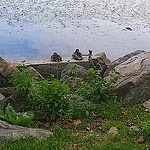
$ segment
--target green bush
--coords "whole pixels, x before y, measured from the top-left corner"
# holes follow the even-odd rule
[[[12,77],[11,81],[16,88],[16,90],[17,94],[23,97],[27,97],[31,87],[32,87],[33,81],[34,83],[34,78],[30,77],[30,71],[27,66],[23,66],[25,65],[21,66],[18,66],[17,69],[13,75],[12,73]]]
[[[77,74],[78,68],[77,69],[76,64],[72,64],[70,68],[69,70],[68,68],[67,75],[70,76],[75,76]]]
[[[9,103],[5,109],[5,111],[4,113],[1,109],[0,112],[0,119],[4,120],[10,123],[10,124],[17,125],[27,126],[27,127],[31,126],[33,118],[34,118],[34,114],[32,113],[28,113],[27,115],[27,112],[25,112],[19,116],[19,114],[18,116],[14,109]]]
[[[106,80],[100,77],[100,72],[99,70],[95,70],[92,68],[90,68],[87,73],[87,81],[80,87],[79,88],[76,92],[76,94],[80,94],[79,95],[84,97],[84,99],[97,104],[101,102],[101,101],[105,101],[110,100],[113,98],[114,98],[112,87],[112,86],[115,81],[117,79],[112,76],[109,80]]]
[[[91,117],[91,113],[94,108],[95,107],[91,104],[86,102],[82,102],[82,101],[75,99],[77,100],[69,100],[68,106],[69,104],[68,110],[65,116],[67,118],[78,119],[80,118],[87,119]]]
[[[35,83],[30,91],[29,96],[30,103],[29,104],[31,109],[34,110],[39,117],[39,119],[57,119],[57,118],[62,116],[68,108],[68,100],[66,96],[67,95],[69,91],[68,86],[62,83],[58,80],[56,79],[54,79],[50,81],[46,80],[40,81]]]
[[[11,80],[13,84],[16,88],[17,95],[18,95],[22,98],[20,99],[25,99],[26,102],[22,101],[24,103],[25,103],[24,109],[28,108],[28,110],[32,110],[36,113],[39,118],[46,119],[51,119],[59,117],[63,115],[66,110],[68,105],[68,101],[66,97],[69,91],[67,86],[59,81],[60,80],[54,79],[52,76],[48,78],[50,79],[40,81],[36,81],[34,78],[30,77],[30,71],[27,66],[19,66],[16,71],[12,76],[12,80]]]

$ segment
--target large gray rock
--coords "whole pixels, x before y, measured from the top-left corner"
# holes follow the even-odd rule
[[[61,80],[63,80],[65,84],[66,83],[72,90],[75,89],[81,85],[83,81],[83,79],[85,79],[87,74],[87,70],[83,67],[79,65],[75,64],[69,64],[62,70],[61,75]]]
[[[41,138],[45,138],[50,136],[51,134],[52,136],[52,132],[48,130],[41,129],[29,128],[15,125],[11,125],[8,123],[4,121],[0,120],[0,143],[5,142],[9,140],[15,140],[21,137],[23,138],[31,136],[32,137]]]
[[[104,64],[109,65],[111,61],[109,60],[104,52],[100,52],[102,53],[98,53],[94,56],[97,56],[97,58],[100,62],[101,60],[101,63],[106,63]]]
[[[146,51],[143,50],[138,50],[136,51],[131,53],[117,59],[113,61],[108,65],[107,70],[105,74],[107,74],[115,67],[121,64],[122,63],[123,63],[132,57],[144,52]]]
[[[1,82],[0,87],[2,87],[10,85],[10,83],[8,82],[10,79],[11,75],[15,72],[16,68],[16,65],[9,63],[0,57],[0,84]]]
[[[11,85],[12,86],[9,81],[10,81],[11,77],[12,74],[16,71],[17,67],[18,66],[14,64],[6,61],[0,57],[0,87],[6,87]],[[33,67],[29,67],[29,69],[31,72],[31,76],[35,78],[36,79],[40,80],[44,79],[42,75],[35,69]]]
[[[0,72],[1,76],[2,76],[7,79],[8,78],[10,77],[12,73],[14,73],[16,69],[16,65],[13,64],[6,61],[2,58],[0,56]]]
[[[71,77],[71,73],[69,73],[69,70],[72,70],[72,74],[74,71],[74,75],[73,76],[80,78],[86,78],[87,71],[83,66],[75,64],[69,64],[62,70],[61,74],[61,78],[64,78],[65,79],[69,77],[70,75]]]
[[[35,78],[37,80],[41,80],[45,79],[36,69],[30,66],[28,69],[30,70],[30,76]]]
[[[130,58],[126,61],[115,67],[115,70],[120,73],[119,78],[115,86],[115,89],[119,97],[123,99],[126,102],[131,102],[136,103],[145,101],[149,99],[150,97],[150,52],[143,52],[141,53],[136,55]]]

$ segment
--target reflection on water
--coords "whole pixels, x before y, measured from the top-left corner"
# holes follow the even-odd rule
[[[2,15],[3,15],[0,20],[0,38],[1,36],[0,45],[0,56],[9,61],[30,59],[49,59],[55,50],[61,55],[65,57],[71,56],[75,49],[78,48],[84,53],[87,53],[89,49],[93,50],[94,54],[104,51],[111,60],[115,59],[120,56],[131,52],[139,49],[150,50],[150,46],[149,42],[150,36],[150,29],[148,26],[140,25],[140,29],[131,24],[132,31],[126,29],[127,24],[120,24],[113,22],[112,18],[107,20],[102,17],[94,17],[89,13],[90,17],[86,17],[85,12],[79,12],[81,6],[75,5],[74,8],[78,6],[79,10],[72,10],[73,11],[78,11],[75,13],[71,21],[67,19],[72,17],[69,13],[67,14],[66,10],[62,9],[64,6],[68,11],[68,7],[65,6],[66,2],[58,4],[63,6],[59,8],[59,13],[51,10],[52,16],[55,18],[50,18],[44,14],[45,10],[43,10],[41,5],[37,2],[36,4],[38,4],[34,12],[26,12],[26,15],[41,11],[39,12],[44,15],[42,16],[39,15],[39,22],[35,22],[31,23],[35,17],[31,16],[26,17],[24,13],[22,16],[22,19],[24,15],[27,19],[28,17],[28,22],[21,22],[18,14],[18,20],[14,18],[15,14],[9,17],[9,13],[5,11],[7,9],[6,4],[8,4],[7,0],[3,0],[3,2],[0,6],[3,8]],[[43,8],[44,8],[50,5],[52,7],[47,1],[43,2]],[[82,3],[84,7],[91,7],[86,4],[86,5]],[[51,23],[48,19],[53,19]],[[33,1],[29,3],[35,3],[35,1]],[[19,1],[18,3],[13,3],[20,5]],[[20,10],[19,5],[17,10]],[[80,15],[82,18],[78,19]],[[44,17],[47,19],[45,22]],[[4,15],[5,12],[8,15]],[[63,14],[66,14],[64,18]],[[46,9],[49,11],[51,9]],[[44,24],[42,21],[44,19]],[[5,8],[3,5],[4,2]],[[85,15],[83,18],[83,14]],[[28,2],[25,3],[28,4]],[[95,7],[95,5],[92,6]]]

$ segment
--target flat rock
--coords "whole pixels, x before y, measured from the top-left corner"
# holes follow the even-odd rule
[[[146,109],[150,110],[150,99],[142,104]]]
[[[48,137],[53,134],[51,131],[42,129],[30,128],[14,125],[12,125],[4,121],[1,121],[0,119],[0,143],[7,142],[5,141],[11,140],[15,140],[19,138],[25,138],[31,136],[31,137],[40,138],[44,138]]]

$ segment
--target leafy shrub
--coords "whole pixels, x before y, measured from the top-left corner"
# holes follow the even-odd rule
[[[25,95],[25,98],[28,94],[30,90],[30,88],[31,88],[34,81],[35,80],[31,77],[30,76],[30,71],[27,66],[23,66],[25,65],[21,66],[18,66],[17,69],[13,75],[12,73],[12,77],[11,81],[16,88],[16,90],[17,94],[24,97]]]
[[[70,64],[72,65],[68,66],[69,67],[67,71],[65,76],[61,78],[62,81],[69,86],[69,88],[72,93],[82,84],[83,80],[83,78],[77,77],[78,69],[79,69],[76,64]]]
[[[30,103],[29,104],[30,106],[38,115],[40,119],[56,119],[64,114],[67,109],[68,105],[68,101],[66,97],[69,91],[68,88],[68,86],[60,82],[59,80],[55,79],[54,81],[54,79],[50,81],[46,80],[40,81],[35,83],[32,88],[29,95],[30,99]]]
[[[4,113],[1,109],[0,114],[0,119],[4,120],[14,125],[16,125],[29,126],[27,127],[31,126],[33,118],[34,118],[34,114],[32,113],[27,114],[27,112],[25,112],[21,115],[20,116],[18,115],[17,114],[14,109],[9,103],[5,109],[5,111]]]
[[[83,102],[78,99],[79,100],[75,99],[75,100],[70,99],[68,105],[69,105],[67,113],[65,115],[66,118],[70,118],[74,119],[85,118],[83,119],[88,118],[92,117],[91,116],[91,113],[94,108],[95,107],[91,104],[87,102]]]
[[[72,64],[70,68],[68,69],[67,74],[69,76],[75,76],[77,74],[78,68],[77,69],[76,64]]]
[[[13,83],[16,87],[16,91],[18,95],[26,99],[27,100],[25,103],[25,107],[32,110],[36,112],[37,115],[44,119],[49,118],[53,118],[61,116],[66,110],[67,108],[68,102],[66,98],[66,94],[67,95],[69,91],[67,86],[52,76],[49,77],[49,79],[41,81],[37,81],[30,77],[30,72],[27,66],[19,66],[16,71],[12,76],[12,81]]]
[[[99,70],[95,70],[92,68],[90,68],[87,73],[87,81],[80,87],[79,88],[76,92],[76,94],[78,94],[84,97],[84,99],[88,100],[93,103],[97,103],[97,104],[101,102],[102,101],[106,101],[111,99],[114,98],[113,93],[112,86],[114,82],[115,79],[116,81],[116,78],[112,78],[112,77],[108,80],[106,80],[100,77],[100,72]]]

